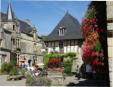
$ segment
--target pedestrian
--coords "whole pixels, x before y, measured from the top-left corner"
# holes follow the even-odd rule
[[[22,63],[19,68],[20,70],[21,72],[23,67],[22,66]]]
[[[86,67],[86,78],[91,79],[92,77],[92,68],[90,64],[87,64]]]

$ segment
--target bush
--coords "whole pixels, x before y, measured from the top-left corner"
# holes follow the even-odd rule
[[[16,66],[16,61],[12,61],[8,63],[8,72],[10,72],[13,67]]]
[[[63,63],[64,65],[64,72],[68,75],[72,74],[71,73],[72,66],[72,62],[68,60]]]
[[[25,76],[25,72],[27,72],[27,69],[25,68],[23,68],[21,72],[23,76],[24,74]]]
[[[60,62],[58,58],[54,58],[50,59],[50,60],[48,64],[48,67],[54,68],[59,67]]]
[[[12,70],[11,68],[10,75],[19,75],[19,71],[18,68],[13,68]]]
[[[2,63],[1,70],[3,73],[7,73],[5,72],[9,73],[14,66],[16,66],[16,61],[12,61],[8,63],[6,62]]]
[[[26,80],[26,84],[30,86],[35,86],[35,82],[36,83],[32,76],[31,75],[27,75]]]
[[[48,79],[47,77],[44,76],[33,77],[30,75],[29,74],[26,76],[26,83],[28,86],[50,86],[51,85],[51,80]],[[39,79],[39,81],[34,80],[37,78]],[[35,79],[34,78],[35,78]]]
[[[16,66],[16,61],[14,59],[13,61],[9,62],[12,66]]]
[[[40,82],[42,86],[50,86],[51,84],[51,80],[50,80],[43,76],[39,76]]]
[[[76,53],[72,52],[67,53],[60,56],[64,57],[68,57],[68,56],[72,57],[76,57]]]
[[[46,67],[50,59],[55,58],[66,57],[70,56],[71,58],[76,57],[76,53],[72,52],[68,52],[70,53],[62,54],[53,53],[45,54],[44,57],[44,64]]]
[[[62,55],[60,55],[56,53],[48,53],[50,54],[45,54],[44,57],[44,62],[45,68],[47,66],[50,59],[54,58],[58,58]]]
[[[44,57],[44,64],[46,67],[48,63],[50,58],[50,54],[45,54]]]
[[[66,54],[71,57],[75,57],[76,55],[77,54],[73,52],[70,52]]]
[[[9,63],[6,62],[2,63],[1,68],[1,72],[2,72],[5,73],[3,72],[8,72],[8,64]]]

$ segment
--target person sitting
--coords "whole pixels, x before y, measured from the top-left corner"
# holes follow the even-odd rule
[[[35,70],[38,70],[40,68],[37,66],[36,65]]]
[[[35,73],[36,76],[40,75],[40,70],[37,70],[39,71]]]

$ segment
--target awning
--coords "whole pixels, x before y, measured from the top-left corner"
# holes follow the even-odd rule
[[[25,60],[19,60],[19,62],[25,62]]]

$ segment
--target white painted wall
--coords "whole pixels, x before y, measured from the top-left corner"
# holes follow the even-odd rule
[[[81,48],[78,46],[78,44],[77,44],[77,40],[74,42],[74,40],[71,41],[71,46],[70,46],[70,41],[67,41],[68,42],[64,41],[64,53],[75,52],[75,53],[80,54],[81,53]],[[48,42],[48,47],[47,48],[49,54],[50,52],[54,52],[53,47],[54,46],[54,42]],[[55,41],[55,51],[60,52],[60,49],[59,49],[59,42],[58,41]],[[75,43],[75,44],[74,43]]]

